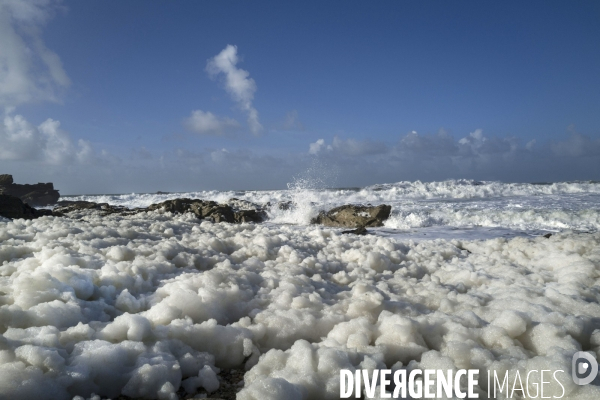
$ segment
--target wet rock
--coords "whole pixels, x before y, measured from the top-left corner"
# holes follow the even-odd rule
[[[146,208],[139,208],[131,209],[124,207],[111,205],[107,203],[98,203],[86,201],[60,201],[53,210],[54,215],[64,215],[74,218],[80,218],[86,215],[95,214],[99,213],[102,216],[116,214],[125,216],[150,211],[162,210],[176,214],[193,213],[198,219],[208,219],[214,222],[245,223],[243,222],[262,222],[266,217],[266,213],[259,209],[249,209],[243,210],[235,209],[227,204],[222,204],[212,201],[184,198],[179,198],[151,205]]]
[[[9,195],[0,194],[0,216],[12,219],[32,219],[47,215],[52,215],[52,211],[48,210],[37,210],[25,203],[17,197]]]
[[[546,233],[548,234],[543,235],[543,237],[548,239],[549,238],[553,235],[550,233]]]
[[[283,201],[285,202],[281,202],[277,203],[277,208],[280,210],[285,210],[283,211],[293,208],[294,205],[292,201]]]
[[[266,219],[266,215],[264,211],[252,210],[240,210],[235,212],[234,211],[234,216],[235,222],[239,223],[250,222],[256,222],[254,223],[262,222]]]
[[[86,201],[59,201],[53,211],[56,215],[61,215],[77,213],[88,213],[92,211],[98,211],[102,215],[106,215],[125,212],[132,211],[124,207],[110,205],[107,203],[98,203]]]
[[[344,205],[330,210],[326,212],[322,212],[310,222],[314,224],[321,224],[326,226],[358,228],[361,227],[374,227],[383,226],[383,222],[389,217],[391,210],[391,206],[387,205],[372,206],[352,205]]]
[[[235,222],[235,216],[231,206],[219,204],[213,201],[209,201],[185,198],[180,198],[178,199],[169,200],[159,203],[150,205],[147,209],[148,211],[152,211],[161,209],[167,212],[178,213],[185,213],[190,212],[195,214],[198,218],[203,219],[207,218],[211,219],[215,222]]]
[[[176,213],[184,213],[189,212],[193,213],[200,219],[210,219],[215,222],[243,223],[244,222],[262,222],[266,217],[266,213],[256,205],[252,203],[237,199],[233,199],[229,202],[235,205],[235,208],[228,204],[221,204],[211,201],[194,199],[182,198],[178,199],[170,200],[149,206],[147,210],[150,211],[162,209],[165,211]],[[237,207],[258,207],[249,209],[240,209]]]
[[[262,222],[267,219],[267,214],[263,207],[255,203],[245,200],[234,198],[232,198],[226,203],[233,208],[234,212],[234,216],[235,222],[241,223],[246,222]]]
[[[44,206],[56,204],[60,196],[59,192],[55,190],[52,183],[24,184],[14,184],[12,175],[4,174],[0,176],[0,194],[15,196],[31,206]]]
[[[348,234],[365,235],[369,233],[367,229],[363,226],[361,226],[356,229],[352,230],[348,230],[342,231],[342,234]]]

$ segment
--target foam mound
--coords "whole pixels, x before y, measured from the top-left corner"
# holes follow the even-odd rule
[[[408,368],[479,369],[481,377],[492,371],[527,374],[528,370],[561,369],[566,373],[557,375],[565,391],[564,398],[599,399],[600,389],[595,386],[576,386],[571,379],[571,355],[578,350],[600,352],[600,233],[563,232],[549,237],[481,240],[477,241],[441,240],[415,242],[374,235],[343,235],[338,230],[314,226],[286,226],[200,222],[191,214],[174,215],[149,212],[131,216],[90,216],[81,220],[54,217],[0,222],[0,397],[14,399],[61,399],[128,396],[134,398],[177,400],[179,393],[212,393],[220,387],[219,372],[227,368],[247,369],[239,399],[339,399],[339,369]],[[561,389],[556,381],[543,395],[561,395]],[[487,392],[487,380],[479,381],[480,394]]]

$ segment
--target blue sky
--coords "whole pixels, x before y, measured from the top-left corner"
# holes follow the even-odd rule
[[[0,125],[0,169],[21,181],[54,181],[64,193],[88,193],[175,190],[280,188],[308,170],[330,176],[331,186],[354,186],[402,180],[478,179],[512,181],[546,181],[600,178],[600,2],[352,1],[264,2],[170,1],[0,1],[0,72],[0,105],[4,107],[4,126]]]

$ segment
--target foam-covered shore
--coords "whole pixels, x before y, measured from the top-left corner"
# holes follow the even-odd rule
[[[600,182],[564,182],[545,184],[486,182],[467,180],[451,180],[440,182],[401,182],[390,184],[380,184],[358,189],[310,189],[310,184],[300,183],[291,186],[290,190],[256,191],[208,191],[181,193],[72,196],[66,199],[105,202],[113,205],[129,207],[147,207],[151,204],[182,197],[216,201],[225,203],[234,197],[262,205],[283,202],[293,202],[294,208],[284,210],[274,207],[268,209],[269,221],[278,224],[308,224],[319,212],[345,204],[388,204],[392,206],[392,216],[384,223],[387,228],[399,230],[428,227],[446,227],[461,228],[482,227],[493,228],[500,227],[518,230],[547,230],[552,231],[568,229],[591,231],[600,230]]]
[[[94,393],[107,397],[175,399],[180,386],[193,393],[216,390],[219,368],[247,368],[239,399],[339,399],[339,369],[407,368],[479,369],[484,377],[488,370],[526,374],[528,370],[565,370],[557,375],[568,399],[599,399],[598,386],[576,386],[571,378],[571,357],[577,350],[600,352],[600,233],[561,232],[548,238],[538,237],[468,241],[442,240],[415,242],[394,237],[342,235],[337,229],[269,224],[215,224],[193,218],[191,214],[175,215],[152,212],[129,216],[87,216],[81,220],[53,217],[0,223],[0,397],[14,399],[69,399]],[[553,380],[544,396],[561,395],[562,388]],[[481,397],[485,397],[487,380],[480,380]]]

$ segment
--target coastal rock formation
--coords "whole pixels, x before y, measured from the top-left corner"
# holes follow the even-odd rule
[[[194,213],[199,219],[211,218],[216,222],[234,222],[234,215],[233,210],[230,206],[219,204],[213,201],[208,201],[185,198],[169,200],[159,203],[150,205],[147,210],[151,211],[161,209],[168,212],[177,213],[184,213],[189,212]]]
[[[55,215],[67,215],[71,217],[79,218],[87,214],[98,213],[103,216],[113,214],[126,215],[130,215],[148,211],[161,210],[178,214],[190,212],[194,214],[200,219],[210,219],[215,222],[227,222],[231,223],[254,222],[261,222],[266,218],[266,214],[260,209],[237,209],[228,204],[220,204],[212,201],[184,198],[179,198],[151,205],[146,208],[139,208],[131,209],[124,207],[111,205],[107,203],[98,203],[86,201],[60,201],[53,211]],[[243,204],[246,206],[253,203]]]
[[[322,212],[315,218],[310,223],[334,227],[347,227],[351,228],[368,227],[374,227],[383,226],[383,222],[389,217],[391,210],[391,206],[385,205],[373,206],[351,205],[345,205],[334,208],[326,212]]]
[[[12,219],[33,219],[45,215],[52,215],[51,210],[37,210],[25,203],[17,197],[9,195],[0,194],[0,216]]]
[[[0,174],[0,186],[10,185],[14,184],[12,175],[8,174]]]
[[[159,209],[175,213],[182,213],[191,212],[201,219],[211,219],[215,222],[228,222],[232,223],[253,222],[262,222],[265,218],[264,214],[261,210],[253,209],[236,209],[228,204],[220,204],[213,201],[202,200],[194,199],[183,198],[179,199],[170,200],[149,206],[147,210],[151,211]]]
[[[31,206],[44,206],[56,204],[60,196],[58,190],[55,190],[52,183],[24,184],[15,184],[12,175],[4,174],[0,176],[0,194],[8,195],[18,197],[24,202]]]
[[[100,211],[104,215],[119,213],[135,213],[126,207],[109,205],[108,203],[98,203],[86,201],[64,201],[59,201],[53,211],[54,215],[62,215],[72,213],[85,213],[91,211]]]

